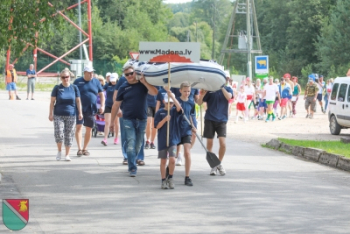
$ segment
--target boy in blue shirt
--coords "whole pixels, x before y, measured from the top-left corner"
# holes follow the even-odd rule
[[[178,122],[180,128],[181,134],[181,140],[179,144],[177,145],[184,145],[185,168],[185,185],[189,186],[193,186],[193,184],[190,178],[189,178],[191,163],[191,155],[190,151],[192,146],[192,131],[196,131],[196,128],[192,128],[188,123],[183,117],[184,116],[180,116]],[[189,83],[186,82],[181,84],[180,89],[181,96],[178,99],[179,102],[182,108],[183,112],[186,116],[191,122],[193,127],[194,126],[193,121],[191,115],[194,113],[195,105],[194,101],[189,98],[189,97],[191,93],[191,87]]]
[[[180,142],[181,137],[180,130],[177,125],[177,120],[182,111],[181,107],[179,103],[172,92],[168,90],[164,97],[165,106],[157,111],[154,121],[154,126],[158,131],[158,158],[161,158],[160,165],[160,169],[162,181],[161,186],[162,189],[174,189],[173,175],[175,167],[175,160],[177,144]],[[169,155],[169,162],[168,166],[169,170],[169,174],[166,179],[166,169],[167,159]],[[169,122],[169,134],[167,134],[167,122]],[[170,115],[168,115],[168,102],[170,105]],[[167,135],[169,135],[169,144],[167,147]],[[173,106],[175,103],[175,107]]]

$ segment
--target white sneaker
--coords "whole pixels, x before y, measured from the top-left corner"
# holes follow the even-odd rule
[[[182,166],[182,153],[179,153],[177,158],[176,161],[176,166]]]
[[[56,159],[57,161],[61,160],[61,152],[57,152]]]
[[[217,167],[215,167],[211,169],[210,175],[215,176],[217,173]]]
[[[216,168],[218,169],[221,176],[223,176],[227,173],[226,172],[222,165],[221,164]]]
[[[66,156],[65,157],[66,162],[67,161],[71,161],[70,156],[68,155]]]

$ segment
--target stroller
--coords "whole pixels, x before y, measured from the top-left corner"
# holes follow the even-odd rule
[[[100,132],[104,132],[105,124],[105,119],[103,114],[96,114],[95,117],[95,124],[92,129],[92,135],[93,137],[97,137],[97,133]],[[100,99],[98,95],[97,97],[97,102],[96,104],[98,110],[100,107]],[[108,137],[109,139],[110,135],[113,136],[114,136],[114,131],[109,131]],[[106,97],[105,91],[104,94]]]

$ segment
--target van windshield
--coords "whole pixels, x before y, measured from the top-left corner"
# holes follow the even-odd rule
[[[331,100],[335,100],[334,101],[336,100],[339,84],[340,83],[335,83],[332,90],[331,96]]]

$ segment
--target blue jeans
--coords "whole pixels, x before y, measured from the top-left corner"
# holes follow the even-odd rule
[[[125,132],[124,119],[120,117],[119,120],[120,126],[121,144],[123,157],[126,161],[127,159],[126,148],[126,139]],[[143,141],[142,144],[141,149],[138,154],[137,156],[137,160],[144,160],[144,145],[145,141]]]
[[[326,93],[324,97],[325,105],[324,111],[325,110],[326,112],[328,105],[328,93]]]
[[[129,171],[136,170],[137,170],[136,162],[136,158],[141,149],[142,144],[143,144],[145,132],[147,121],[147,119],[142,120],[134,119],[124,119],[125,139],[125,148],[128,159],[128,163]]]

